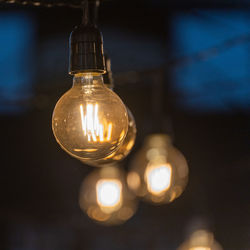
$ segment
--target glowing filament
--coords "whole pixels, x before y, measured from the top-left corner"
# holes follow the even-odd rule
[[[121,202],[121,198],[122,194],[121,195],[122,190],[122,186],[120,181],[113,179],[102,179],[104,180],[99,180],[96,185],[96,189],[97,203],[98,203],[100,207],[109,208],[115,208],[119,206]]]
[[[172,170],[171,166],[168,164],[164,164],[162,165],[149,165],[146,170],[145,175],[145,180],[147,184],[147,188],[149,192],[155,195],[158,195],[168,190],[171,184]]]
[[[106,142],[111,140],[112,132],[112,123],[107,124],[106,120],[102,121],[103,123],[104,124],[100,123],[98,114],[99,108],[97,103],[95,104],[87,104],[86,107],[85,114],[84,111],[82,103],[80,106],[81,121],[82,125],[83,135],[87,137],[88,138],[88,142],[98,142],[96,141],[102,142]]]

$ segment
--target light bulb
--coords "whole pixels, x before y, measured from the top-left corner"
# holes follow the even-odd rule
[[[120,161],[122,160],[129,154],[133,147],[135,142],[136,136],[136,125],[135,120],[130,110],[127,107],[128,119],[128,129],[127,134],[124,140],[118,150],[113,152],[113,153],[106,157],[98,160],[85,161],[83,160],[82,162],[87,164],[91,166],[100,167],[106,166],[108,165],[115,164]]]
[[[214,235],[212,233],[202,229],[203,230],[198,230],[192,233],[188,240],[181,245],[178,249],[179,250],[222,250],[222,248],[218,242],[214,239]]]
[[[54,110],[52,120],[52,125],[54,136],[61,147],[72,156],[82,160],[98,160],[107,157],[117,150],[121,145],[126,136],[128,128],[128,117],[126,108],[122,101],[115,93],[104,86],[102,76],[89,73],[87,74],[75,74],[73,81],[73,87],[62,96],[57,103]]]
[[[97,222],[107,225],[121,224],[128,220],[135,213],[137,206],[134,195],[130,193],[129,189],[128,189],[126,184],[125,175],[121,169],[117,166],[111,166],[109,167],[101,168],[94,171],[84,179],[80,191],[79,201],[81,209],[92,219]]]
[[[127,177],[127,181],[130,188],[135,194],[142,197],[147,201],[158,204],[171,202],[182,194],[185,188],[188,180],[188,168],[187,163],[183,155],[172,145],[170,137],[165,134],[152,134],[145,139],[144,146],[136,155],[131,164],[131,167]]]

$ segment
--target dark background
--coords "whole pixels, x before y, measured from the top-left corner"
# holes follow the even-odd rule
[[[49,8],[0,3],[0,115],[1,137],[0,212],[1,230],[0,250],[52,250],[111,249],[175,250],[184,240],[191,228],[202,220],[213,233],[225,250],[250,250],[250,154],[250,79],[249,74],[250,58],[250,1],[166,1],[162,0],[132,1],[111,0],[101,2],[99,14],[99,26],[104,36],[104,46],[111,58],[117,92],[134,114],[137,124],[138,134],[135,148],[123,165],[128,169],[130,160],[141,145],[145,134],[157,130],[159,121],[163,130],[174,133],[174,142],[187,158],[190,170],[189,184],[182,196],[170,204],[157,207],[141,202],[137,214],[124,225],[113,227],[106,227],[93,223],[78,207],[78,195],[80,184],[91,168],[82,164],[62,151],[52,135],[51,118],[54,106],[59,97],[72,85],[72,78],[67,74],[68,60],[68,39],[71,29],[81,21],[81,11],[75,8],[61,7]],[[64,1],[75,5],[80,1]],[[42,1],[46,3],[57,3],[60,1]]]

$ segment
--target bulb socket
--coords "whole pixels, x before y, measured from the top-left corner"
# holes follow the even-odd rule
[[[104,83],[106,87],[112,90],[113,90],[114,86],[112,74],[111,65],[111,61],[108,55],[105,52],[104,56],[105,58],[106,72],[103,76]]]
[[[103,41],[102,34],[96,26],[92,24],[82,24],[75,27],[70,36],[70,55],[69,74],[74,75],[80,73],[84,73],[105,74],[106,72],[105,61],[104,57],[103,48]]]

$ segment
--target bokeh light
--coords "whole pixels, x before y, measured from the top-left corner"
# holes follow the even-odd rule
[[[81,187],[80,192],[79,201],[81,209],[92,219],[97,222],[107,225],[115,225],[123,223],[133,216],[137,208],[137,202],[134,195],[130,191],[127,187],[126,181],[125,174],[118,166],[110,166],[108,167],[100,168],[93,171],[84,179]]]
[[[177,250],[222,250],[222,248],[218,242],[214,239],[214,237],[213,233],[210,232],[202,229],[203,230],[198,230],[192,233],[188,240],[182,244]]]
[[[182,194],[187,184],[188,178],[188,166],[185,158],[172,144],[170,137],[165,134],[152,134],[145,138],[143,147],[135,156],[131,164],[130,170],[127,177],[127,182],[130,188],[136,195],[141,197],[147,201],[158,204],[171,202]]]

